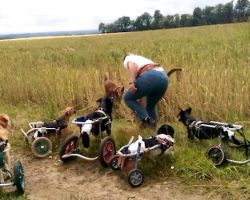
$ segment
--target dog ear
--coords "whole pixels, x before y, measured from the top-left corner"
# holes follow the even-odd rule
[[[179,107],[177,108],[181,111],[183,110]]]
[[[177,116],[177,119],[178,117],[180,122],[180,115],[182,111],[183,113],[183,111],[179,106],[178,108],[179,112]]]
[[[7,127],[11,124],[8,123],[10,123],[8,117],[7,119],[4,115],[0,115],[0,124],[5,128],[9,128]]]
[[[98,98],[100,99],[97,100],[95,101],[100,103],[102,100],[102,98]]]
[[[192,108],[190,106],[186,111],[190,114],[192,110]]]

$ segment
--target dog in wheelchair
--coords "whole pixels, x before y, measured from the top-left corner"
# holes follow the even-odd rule
[[[52,143],[50,139],[49,138],[50,134],[56,134],[60,140],[61,139],[66,138],[66,136],[70,135],[74,132],[68,128],[69,120],[72,115],[76,113],[74,107],[68,107],[63,110],[63,115],[56,119],[51,121],[46,121],[30,122],[29,125],[30,129],[25,132],[22,128],[21,131],[25,137],[25,139],[30,146],[31,146],[31,150],[34,155],[39,158],[44,158],[48,156],[52,151]]]
[[[145,154],[151,157],[156,158],[162,156],[167,155],[172,153],[174,142],[175,144],[174,135],[174,129],[170,126],[164,123],[158,130],[156,136],[152,136],[148,138],[143,138],[139,135],[137,141],[133,142],[134,137],[132,137],[128,143],[120,148],[112,158],[109,163],[109,166],[114,170],[120,170],[128,172],[128,180],[129,184],[133,187],[137,187],[141,185],[144,180],[144,176],[142,170],[138,168],[140,158]]]
[[[84,124],[80,125],[79,124],[81,135],[82,133],[82,142],[84,147],[87,148],[89,147],[90,138],[89,137],[91,133],[95,136],[98,136],[101,132],[106,131],[107,135],[111,135],[111,128],[112,116],[113,102],[114,98],[107,95],[104,96],[104,97],[97,100],[99,104],[98,108],[94,111],[90,113],[85,116],[83,116],[76,118],[76,121],[80,121],[84,120]]]
[[[70,132],[67,128],[69,123],[69,120],[72,115],[76,113],[74,107],[66,107],[63,111],[63,115],[56,119],[55,120],[42,122],[37,122],[31,123],[32,128],[42,128],[46,129],[46,133],[57,133],[58,135],[67,134]],[[34,136],[34,138],[39,137],[43,136],[41,135],[42,133],[38,131]]]
[[[0,160],[1,160],[0,165],[0,183],[4,182],[4,179],[2,169],[3,168],[10,170],[10,145],[8,142],[8,138],[11,128],[11,122],[9,116],[5,114],[0,114],[0,153],[1,157]]]
[[[138,150],[138,146],[140,142],[140,152],[147,153],[152,157],[155,157],[170,154],[172,153],[174,142],[175,144],[174,135],[174,129],[170,126],[166,124],[164,124],[158,129],[157,134],[156,136],[152,136],[147,138],[143,138],[139,136],[138,140],[137,140],[129,145],[127,153],[132,154],[136,153]]]
[[[225,123],[213,121],[207,122],[202,121],[198,119],[191,115],[192,110],[189,106],[189,108],[185,110],[180,109],[180,111],[177,117],[178,117],[181,122],[186,126],[188,134],[188,138],[192,140],[196,138],[200,140],[205,139],[209,139],[221,137],[221,139],[226,140],[224,141],[229,141],[236,145],[242,145],[242,142],[235,138],[235,136],[234,132],[229,129],[232,125]]]

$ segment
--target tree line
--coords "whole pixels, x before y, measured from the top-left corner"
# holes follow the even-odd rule
[[[103,33],[125,32],[132,31],[139,31],[148,30],[163,29],[183,27],[187,27],[205,25],[220,24],[229,23],[242,22],[249,21],[250,17],[250,4],[249,0],[238,0],[234,6],[232,1],[228,3],[224,4],[219,4],[215,6],[207,6],[203,9],[197,7],[193,10],[193,14],[186,14],[178,15],[180,14],[168,15],[164,16],[159,10],[155,10],[154,15],[152,16],[146,12],[139,16],[134,20],[131,20],[130,17],[126,16],[121,17],[112,23],[107,24],[103,23],[99,23],[99,30]]]

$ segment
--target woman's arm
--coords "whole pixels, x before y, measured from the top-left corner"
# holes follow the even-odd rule
[[[127,64],[131,79],[131,85],[129,89],[129,91],[133,93],[137,91],[137,87],[136,89],[134,82],[136,78],[137,74],[137,66],[136,64],[132,62],[128,62]]]
[[[134,82],[137,75],[137,65],[136,64],[132,62],[128,62],[127,66],[128,64],[128,69],[130,74],[131,80],[131,82]]]

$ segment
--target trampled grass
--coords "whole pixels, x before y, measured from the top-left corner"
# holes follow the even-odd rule
[[[128,74],[122,65],[122,58],[126,52],[131,52],[141,54],[163,64],[166,71],[173,67],[180,67],[184,69],[182,78],[179,83],[174,77],[170,77],[170,83],[166,96],[166,101],[161,101],[158,108],[161,123],[169,123],[174,126],[176,143],[174,156],[161,160],[142,159],[141,166],[147,175],[154,177],[164,177],[183,180],[191,185],[189,190],[202,187],[209,190],[212,199],[214,192],[218,192],[226,199],[236,199],[240,197],[247,199],[250,195],[250,170],[249,165],[235,165],[229,164],[221,168],[216,168],[205,158],[205,152],[210,145],[218,143],[218,140],[195,142],[188,141],[184,127],[177,120],[178,107],[192,107],[194,116],[206,120],[215,120],[241,124],[245,125],[248,138],[250,137],[249,124],[250,116],[250,23],[236,24],[165,30],[150,31],[111,35],[104,35],[91,37],[61,38],[34,40],[0,41],[0,104],[1,112],[9,113],[15,125],[15,132],[19,132],[19,128],[27,126],[29,121],[52,119],[67,105],[77,106],[79,110],[78,115],[83,114],[93,110],[96,106],[95,100],[104,95],[103,78],[105,72],[109,72],[116,81],[128,87]],[[114,110],[113,134],[117,147],[124,145],[132,135],[140,134],[146,137],[155,133],[149,132],[140,132],[133,115],[123,102]],[[230,155],[235,158],[242,158],[242,153],[234,149],[229,149]],[[21,135],[12,137],[15,144],[21,141]]]

